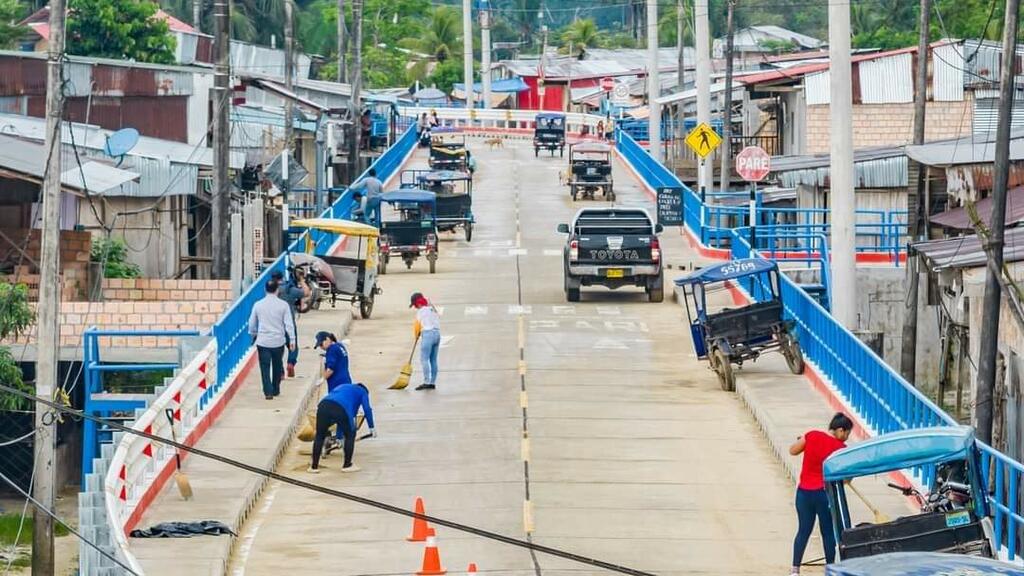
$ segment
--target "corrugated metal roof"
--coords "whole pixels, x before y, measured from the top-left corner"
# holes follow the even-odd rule
[[[980,267],[986,265],[987,257],[977,234],[912,244],[912,248],[927,259],[929,267],[934,270]],[[1003,252],[1004,262],[1010,263],[1024,260],[1024,227],[1015,227],[1005,230],[1005,244]]]
[[[971,217],[965,206],[952,209],[942,213],[931,216],[929,220],[932,224],[965,231],[973,231],[974,227]],[[1007,194],[1007,202],[1005,218],[1006,225],[1010,226],[1024,220],[1024,187],[1019,186],[1009,190]],[[978,217],[986,226],[990,225],[992,210],[992,197],[987,197],[976,202],[975,207]]]
[[[898,103],[909,103],[913,101],[914,91],[912,68],[912,54],[904,53],[892,56],[865,61],[858,65],[860,82],[861,102],[865,104]]]
[[[912,159],[920,163],[930,166],[948,166],[964,164],[990,163],[994,162],[995,146],[995,132],[982,132],[961,138],[938,141],[919,145],[910,145],[906,147],[906,154]],[[1024,128],[1015,128],[1011,131],[1010,150],[1010,161],[1024,160]]]
[[[544,74],[546,79],[553,80],[566,80],[570,78],[576,79],[627,76],[636,75],[638,71],[626,67],[614,61],[590,60],[580,60],[569,57],[561,58],[547,58],[544,64]],[[539,60],[507,60],[499,64],[518,76],[525,77],[538,77]]]
[[[230,49],[230,63],[233,74],[258,74],[280,78],[284,77],[285,59],[285,50],[273,49],[268,47],[236,41],[232,41]],[[312,60],[308,55],[300,53],[296,58],[295,74],[297,78],[309,78]]]
[[[992,84],[998,84],[1000,63],[1002,59],[1002,47],[1000,42],[973,39],[964,41],[962,51],[964,60],[966,65],[963,70],[963,81],[966,86]],[[1021,66],[1021,61],[1024,57],[1024,46],[1018,43],[1016,49],[1019,70]]]
[[[90,193],[101,194],[138,178],[139,174],[93,161],[83,161],[81,169],[76,165],[61,174],[62,186],[81,191],[88,189]],[[0,169],[41,181],[45,174],[46,156],[45,146],[9,136],[0,136]]]
[[[859,188],[893,188],[906,187],[908,183],[908,165],[902,147],[886,147],[884,148],[863,149],[854,151],[854,187]],[[803,185],[827,186],[830,169],[830,157],[827,153],[819,155],[781,156],[772,158],[772,173],[777,174],[782,186],[793,187]]]
[[[646,71],[648,64],[647,49],[611,49],[589,48],[584,52],[584,60],[589,60],[609,62],[614,62],[627,69],[633,70],[639,73]],[[678,52],[676,47],[665,47],[658,50],[658,66],[660,71],[675,71],[678,67]],[[684,57],[687,69],[695,67],[695,50],[691,47],[684,47]]]
[[[804,79],[805,96],[807,105],[829,104],[830,100],[830,72],[826,69],[825,71],[807,75]]]

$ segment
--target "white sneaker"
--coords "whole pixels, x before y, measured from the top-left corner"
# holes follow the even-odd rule
[[[357,466],[353,464],[353,465],[348,466],[341,469],[342,473],[352,473],[360,471],[362,469]]]
[[[306,472],[310,474],[319,474],[320,470],[318,468],[314,468],[310,466],[310,467],[307,468]]]

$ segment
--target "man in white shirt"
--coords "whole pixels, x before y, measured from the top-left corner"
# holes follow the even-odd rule
[[[415,388],[418,390],[431,390],[435,389],[438,367],[438,355],[440,344],[440,319],[436,310],[421,293],[417,292],[411,295],[410,307],[417,308],[416,319],[414,325],[414,333],[421,343],[421,360],[423,367],[423,383]]]
[[[285,346],[294,351],[296,344],[296,328],[290,305],[277,296],[279,285],[277,280],[271,279],[265,284],[266,296],[254,305],[248,323],[248,332],[257,347],[258,359],[261,373],[263,393],[268,401],[280,394],[280,383],[283,377],[283,357]]]

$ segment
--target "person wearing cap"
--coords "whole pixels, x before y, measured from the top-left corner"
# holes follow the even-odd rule
[[[266,296],[254,304],[248,322],[248,332],[257,348],[258,361],[260,368],[263,392],[267,400],[271,400],[280,394],[280,385],[283,375],[283,357],[285,346],[290,350],[296,346],[296,327],[289,305],[278,296],[279,282],[270,278],[265,285]]]
[[[361,407],[372,437],[376,437],[375,423],[367,389],[362,383],[339,385],[327,394],[318,404],[316,415],[315,434],[312,455],[312,464],[306,471],[313,474],[319,473],[319,464],[325,442],[328,437],[331,426],[337,425],[343,436],[343,448],[344,460],[341,472],[355,472],[361,469],[352,463],[354,450],[356,427],[355,417]]]
[[[295,269],[290,279],[285,282],[284,275],[281,271],[273,271],[271,278],[280,284],[279,297],[287,303],[291,309],[292,322],[297,326],[297,315],[304,299],[308,298],[311,292],[303,279],[301,269]],[[298,358],[299,348],[296,346],[289,349],[287,359],[285,376],[289,378],[295,377],[295,367]]]
[[[417,292],[411,295],[410,307],[417,310],[414,325],[414,334],[420,340],[421,352],[421,360],[423,368],[423,383],[416,387],[416,390],[434,390],[438,371],[438,357],[441,337],[440,332],[440,319],[437,311],[421,293]]]
[[[321,331],[316,334],[315,347],[323,350],[325,358],[323,376],[327,384],[328,392],[332,391],[340,385],[352,383],[349,367],[349,358],[347,349],[342,343],[338,341],[334,334],[326,331]]]

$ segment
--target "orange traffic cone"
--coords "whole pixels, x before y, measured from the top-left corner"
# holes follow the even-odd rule
[[[426,520],[421,518],[414,518],[412,533],[406,540],[413,542],[425,542],[427,538],[435,535],[435,530],[429,526]],[[417,496],[415,503],[415,513],[419,515],[425,515],[425,510],[422,498]]]
[[[477,572],[477,565],[474,563],[470,563],[468,567],[467,573],[470,574],[476,574]]]
[[[446,574],[446,570],[441,565],[438,549],[434,537],[432,536],[427,538],[421,570],[416,574],[419,576],[438,576]]]

